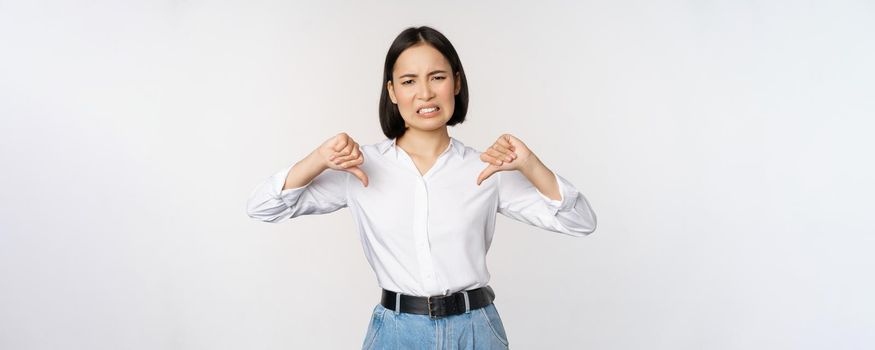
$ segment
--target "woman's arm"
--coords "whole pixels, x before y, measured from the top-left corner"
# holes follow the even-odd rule
[[[554,173],[541,162],[539,158],[532,154],[526,165],[522,166],[519,170],[536,188],[541,193],[553,200],[560,200],[561,196],[558,182]]]
[[[548,230],[576,236],[588,235],[596,229],[596,216],[588,202],[571,183],[557,175],[544,165],[522,141],[511,135],[505,133],[488,149],[480,155],[481,160],[490,164],[478,176],[477,185],[497,172],[501,172],[498,176],[499,199],[498,212],[513,219]]]
[[[579,237],[587,235],[595,231],[597,224],[597,217],[587,199],[570,182],[558,175],[554,175],[554,179],[558,184],[560,199],[556,200],[548,197],[535,187],[533,183],[520,172],[516,171],[498,173],[498,213],[518,221],[523,222],[547,230]]]
[[[364,162],[364,158],[360,151],[359,144],[354,141],[350,136],[345,133],[340,133],[325,142],[303,159],[294,165],[288,175],[284,184],[283,189],[302,187],[313,180],[317,176],[327,169],[331,169],[347,171],[358,177],[365,187],[367,187],[368,181],[367,175],[357,166]]]
[[[294,165],[290,170],[285,180],[282,190],[302,187],[307,184],[324,171],[328,169],[328,167],[319,157],[318,153],[315,150],[306,157]]]
[[[247,213],[251,218],[274,223],[302,215],[329,213],[347,206],[346,191],[350,175],[355,175],[367,186],[367,175],[357,166],[363,163],[364,159],[357,144],[344,132],[330,139],[299,162],[278,172],[260,184],[251,194],[247,203]]]

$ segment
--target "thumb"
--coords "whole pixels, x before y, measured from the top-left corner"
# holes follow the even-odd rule
[[[366,174],[359,167],[355,166],[354,167],[350,167],[345,170],[349,172],[356,176],[362,183],[366,188],[368,185],[368,178]]]
[[[493,174],[498,171],[499,167],[496,167],[490,164],[480,173],[477,179],[477,184],[478,186],[485,180]]]

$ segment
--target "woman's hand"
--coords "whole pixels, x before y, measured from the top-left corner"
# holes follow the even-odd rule
[[[530,165],[530,160],[536,157],[523,142],[512,135],[508,134],[504,134],[499,137],[497,141],[479,156],[481,160],[489,164],[480,174],[477,179],[477,185],[479,185],[486,179],[496,172],[512,170],[524,170],[526,166]]]
[[[357,143],[346,133],[342,132],[325,142],[317,148],[316,153],[319,158],[327,168],[349,172],[356,176],[366,188],[368,184],[368,177],[358,166],[364,163],[364,157]]]

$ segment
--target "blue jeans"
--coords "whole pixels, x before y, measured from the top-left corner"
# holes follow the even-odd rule
[[[432,319],[427,315],[422,315],[406,313],[397,313],[393,310],[387,309],[378,303],[373,310],[369,326],[362,349],[367,350],[377,349],[382,350],[393,349],[406,350],[433,349],[446,350],[477,349],[508,349],[508,340],[501,320],[497,310],[493,304],[461,314]]]

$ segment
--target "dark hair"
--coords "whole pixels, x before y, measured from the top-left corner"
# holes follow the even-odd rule
[[[467,113],[468,101],[468,93],[467,80],[459,56],[451,43],[445,36],[436,30],[427,26],[407,28],[398,35],[390,46],[385,60],[383,80],[381,87],[382,92],[380,97],[379,116],[383,132],[389,138],[397,138],[404,134],[406,130],[405,123],[397,106],[391,101],[387,89],[387,83],[393,80],[392,76],[395,63],[403,51],[410,47],[420,43],[428,44],[440,52],[448,61],[451,67],[454,79],[458,72],[461,85],[459,93],[455,95],[455,111],[446,125],[454,125],[463,122]]]

